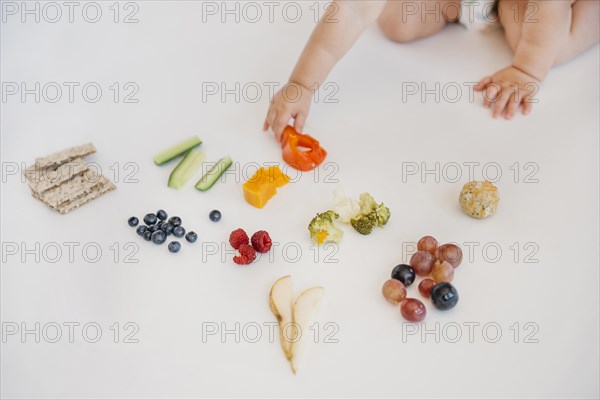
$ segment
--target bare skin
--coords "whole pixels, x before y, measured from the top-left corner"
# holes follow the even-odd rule
[[[530,113],[532,107],[531,94],[527,87],[532,83],[539,84],[544,80],[552,67],[570,60],[596,43],[600,38],[598,18],[600,10],[600,0],[555,0],[551,1],[537,0],[499,0],[499,18],[504,29],[506,38],[514,53],[512,65],[482,79],[475,89],[486,90],[486,99],[495,99],[496,101],[485,100],[484,105],[492,108],[492,115],[496,118],[502,116],[510,120],[521,106],[524,115]]]
[[[486,90],[484,105],[491,108],[493,117],[512,118],[520,107],[524,115],[530,113],[532,105],[531,97],[535,87],[545,79],[552,66],[568,61],[598,42],[600,38],[598,19],[600,8],[600,0],[500,0],[498,6],[499,20],[505,31],[506,38],[514,53],[512,65],[482,79],[474,89],[481,91]],[[366,29],[377,21],[384,34],[391,40],[402,43],[419,39],[439,32],[446,24],[455,22],[460,14],[460,0],[428,0],[416,2],[411,0],[366,1],[354,1],[335,0],[337,7],[336,22],[332,23],[322,19],[314,30],[291,75],[288,84],[274,95],[263,126],[265,131],[271,128],[278,139],[290,119],[294,118],[294,127],[301,132],[307,117],[315,88],[320,86],[334,66],[346,53]],[[421,5],[418,10],[438,11],[414,14],[415,3]],[[288,98],[298,99],[291,103]]]

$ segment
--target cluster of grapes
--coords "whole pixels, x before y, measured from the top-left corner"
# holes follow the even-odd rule
[[[462,251],[458,245],[449,243],[438,246],[437,240],[431,236],[425,236],[417,242],[417,252],[411,257],[410,265],[400,264],[393,269],[390,279],[385,282],[382,288],[382,292],[387,301],[395,305],[400,304],[400,310],[403,317],[408,321],[417,322],[424,320],[426,313],[425,305],[419,300],[414,298],[407,298],[407,288],[415,281],[416,275],[423,276],[432,276],[422,280],[418,287],[419,291],[424,298],[431,298],[433,304],[437,309],[446,310],[453,308],[457,304],[459,297],[456,288],[450,283],[454,276],[454,269],[459,266],[463,258]]]

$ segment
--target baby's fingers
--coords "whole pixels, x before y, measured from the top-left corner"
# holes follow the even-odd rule
[[[492,114],[493,118],[496,118],[501,115],[503,111],[506,107],[509,100],[512,94],[512,92],[508,90],[503,90],[498,97],[498,99],[495,103],[492,108]]]
[[[267,115],[263,124],[263,131],[265,131],[266,132],[272,124],[273,118],[274,118],[274,114],[273,110],[269,109]]]
[[[281,112],[277,113],[274,119],[272,126],[273,131],[275,134],[277,140],[280,141],[282,133],[285,127],[288,123],[290,118],[290,115],[286,112]]]
[[[524,97],[522,104],[523,104],[522,113],[524,115],[528,115],[531,111],[533,103],[533,99],[532,96],[528,95]]]
[[[484,90],[489,83],[491,83],[492,79],[492,77],[490,76],[483,78],[475,87],[474,85],[474,90],[479,91],[480,91]]]
[[[304,132],[303,131],[304,125],[306,119],[306,115],[302,113],[298,113],[295,117],[294,126],[295,130],[300,133]]]
[[[496,102],[499,98],[499,95],[501,91],[501,85],[495,82],[489,84],[485,90],[483,91],[484,101],[484,107],[489,108],[491,104]]]
[[[517,91],[513,93],[509,99],[504,115],[505,119],[512,119],[522,101],[521,94],[520,96],[519,91]]]

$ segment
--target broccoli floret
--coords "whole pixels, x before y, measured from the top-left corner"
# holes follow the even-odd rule
[[[391,213],[388,207],[387,207],[382,203],[375,208],[375,211],[377,219],[377,224],[380,228],[387,224],[388,221],[391,215]]]
[[[326,242],[331,242],[340,243],[343,237],[343,231],[338,228],[334,225],[334,220],[338,220],[339,215],[333,211],[329,210],[325,212],[317,214],[311,221],[308,227],[311,239],[317,244],[322,244]]]
[[[365,192],[366,193],[361,193],[359,198],[359,202],[362,214],[368,214],[375,209],[377,205],[375,200],[370,194]]]
[[[361,234],[366,235],[370,234],[374,228],[378,224],[377,215],[375,211],[369,212],[371,213],[361,215],[356,218],[351,219],[351,224],[354,229]]]

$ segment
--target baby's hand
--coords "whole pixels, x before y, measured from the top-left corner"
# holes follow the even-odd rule
[[[291,117],[294,118],[294,127],[296,131],[301,133],[303,131],[304,123],[307,117],[311,102],[313,93],[310,89],[300,84],[293,82],[289,82],[280,90],[275,94],[271,102],[263,127],[263,131],[267,131],[270,126],[279,142],[283,130],[287,125]]]
[[[497,72],[491,76],[486,77],[476,85],[474,89],[478,91],[482,91],[484,95],[484,106],[488,109],[491,105],[493,118],[503,115],[505,119],[511,119],[520,106],[522,106],[522,114],[526,115],[530,113],[533,103],[535,102],[533,97],[537,91],[540,81],[514,66],[510,66]]]

